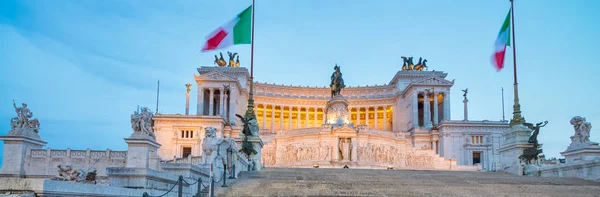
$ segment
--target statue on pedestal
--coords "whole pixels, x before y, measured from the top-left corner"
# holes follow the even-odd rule
[[[13,106],[17,115],[17,116],[12,118],[10,122],[11,122],[11,126],[12,130],[26,129],[30,129],[37,133],[39,130],[40,124],[38,120],[36,119],[29,119],[32,118],[33,114],[28,108],[26,103],[22,103],[22,107],[17,107],[15,102],[13,99]]]
[[[580,116],[574,116],[570,121],[570,122],[573,126],[575,131],[574,135],[571,137],[573,142],[571,143],[587,143],[591,140],[589,140],[591,128],[591,123],[586,121],[586,119]]]
[[[217,138],[217,129],[213,127],[205,127],[205,136],[202,143],[202,149],[201,164],[209,164],[213,165],[213,175],[217,181],[223,176],[224,167],[226,163],[227,154],[231,152],[232,149],[234,149],[235,143],[231,138]]]
[[[142,107],[141,112],[136,111],[130,116],[131,120],[132,128],[134,132],[134,135],[139,134],[150,136],[153,140],[155,137],[153,129],[154,123],[153,119],[152,119],[154,115],[149,111],[147,107]]]
[[[538,155],[542,153],[543,152],[538,142],[537,137],[539,133],[540,128],[546,126],[548,122],[549,121],[546,121],[538,123],[534,126],[530,123],[524,123],[524,126],[528,127],[529,129],[533,130],[533,133],[528,140],[528,142],[533,144],[533,146],[528,148],[524,149],[522,155],[518,156],[520,157],[518,158],[526,164],[532,164],[532,161],[537,161],[538,159]]]
[[[343,80],[341,70],[340,72],[340,67],[336,64],[334,68],[335,71],[334,72],[331,76],[331,81],[330,85],[331,91],[331,97],[333,97],[336,95],[340,95],[342,89],[345,88],[345,85]]]
[[[464,89],[466,90],[461,90],[464,94],[463,93],[464,100],[467,100],[468,88]]]

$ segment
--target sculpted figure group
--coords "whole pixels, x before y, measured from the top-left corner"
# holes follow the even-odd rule
[[[536,122],[535,126],[531,123],[524,123],[524,126],[528,127],[530,129],[534,131],[528,140],[528,142],[533,144],[533,147],[531,147],[524,149],[522,155],[519,156],[519,159],[526,164],[532,164],[532,163],[537,161],[538,159],[538,155],[542,153],[543,152],[538,142],[537,137],[539,133],[541,127],[543,127],[547,125],[548,121],[537,123]]]
[[[213,127],[205,127],[205,136],[202,143],[202,149],[201,164],[213,164],[213,174],[216,180],[219,180],[223,174],[224,168],[226,162],[227,154],[231,153],[236,150],[236,146],[234,141],[230,138],[217,138],[217,129]]]
[[[26,103],[22,103],[22,107],[17,107],[17,106],[13,99],[13,106],[17,115],[17,116],[12,118],[10,122],[12,130],[25,129],[30,129],[37,133],[38,132],[39,132],[40,123],[39,123],[38,119],[29,119],[32,118],[33,114],[28,108]]]
[[[52,180],[67,181],[81,182],[88,183],[96,183],[96,170],[93,170],[89,172],[84,172],[86,171],[79,169],[79,170],[72,168],[74,167],[70,164],[62,164],[57,166],[58,168],[58,176],[53,177]]]
[[[278,162],[285,163],[293,163],[301,161],[309,161],[322,160],[326,161],[331,159],[330,153],[332,146],[322,143],[316,144],[318,143],[311,143],[309,144],[288,144],[281,152],[277,152],[276,158]]]
[[[413,57],[409,57],[401,56],[401,57],[403,60],[403,64],[402,69],[403,71],[408,70],[414,70],[421,71],[428,68],[427,67],[426,64],[427,60],[420,57],[418,62],[415,66],[413,62]]]
[[[573,137],[571,137],[574,142],[579,143],[587,143],[591,141],[589,139],[590,135],[591,127],[592,127],[591,123],[586,121],[586,119],[580,116],[574,116],[570,121],[574,128],[575,133],[574,133]]]
[[[227,63],[223,57],[223,53],[219,53],[220,57],[217,57],[217,55],[215,55],[215,59],[214,64],[216,64],[220,67],[226,67],[224,66],[233,67],[240,67],[239,57],[238,53],[233,53],[228,51],[227,53],[229,57],[229,65],[227,65]],[[235,61],[233,60],[236,59]]]
[[[136,111],[130,116],[131,120],[132,128],[134,132],[134,134],[140,134],[147,135],[155,139],[153,128],[154,123],[152,119],[154,115],[149,110],[147,107],[142,107],[140,112]]]

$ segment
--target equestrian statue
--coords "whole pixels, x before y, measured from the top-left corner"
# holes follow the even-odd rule
[[[335,71],[334,72],[331,76],[331,81],[330,85],[331,91],[331,97],[333,97],[337,95],[340,95],[342,89],[345,88],[345,85],[343,80],[341,71],[340,70],[340,66],[339,66],[336,64],[334,68]]]

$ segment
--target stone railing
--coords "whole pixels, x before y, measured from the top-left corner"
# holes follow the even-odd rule
[[[191,156],[190,154],[190,156],[183,158],[175,158],[172,160],[168,160],[164,162],[166,163],[170,163],[183,164],[187,164],[200,165],[201,163],[202,157],[200,156]]]
[[[105,150],[93,150],[89,149],[83,150],[73,150],[69,149],[63,150],[56,150],[48,148],[46,149],[29,149],[26,154],[25,163],[28,164],[25,169],[26,176],[31,177],[43,177],[45,178],[57,176],[58,165],[67,164],[71,164],[74,169],[80,169],[86,171],[86,172],[93,169],[97,169],[97,176],[101,179],[106,176],[105,169],[108,167],[124,167],[127,156],[127,151],[114,151],[109,149]]]

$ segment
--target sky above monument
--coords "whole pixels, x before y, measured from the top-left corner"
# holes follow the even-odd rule
[[[234,51],[240,53],[241,66],[250,67],[250,45],[234,46],[224,50],[206,53],[200,52],[207,35],[251,4],[251,0],[193,1],[124,1],[114,0],[92,1],[26,1],[6,0],[0,3],[0,134],[4,136],[10,129],[9,119],[16,115],[12,105],[13,98],[18,104],[25,102],[42,124],[40,134],[52,149],[99,149],[126,150],[124,139],[132,133],[129,116],[140,105],[155,109],[157,81],[160,80],[160,113],[184,113],[186,83],[192,83],[199,66],[213,66],[214,55],[219,52]],[[401,55],[428,59],[428,69],[447,72],[449,80],[456,79],[451,95],[452,120],[463,120],[462,89],[469,88],[469,120],[502,120],[502,86],[505,94],[505,119],[512,118],[513,90],[512,49],[508,49],[505,69],[497,73],[491,63],[494,41],[510,6],[509,0],[406,1],[312,0],[297,1],[257,0],[255,27],[255,79],[261,82],[307,86],[326,86],[335,63],[341,66],[346,86],[387,84],[402,65]],[[596,57],[600,43],[600,1],[582,0],[569,2],[554,0],[515,0],[516,43],[520,100],[524,116],[528,122],[550,121],[538,136],[547,157],[557,157],[569,145],[573,129],[568,120],[577,115],[585,117],[593,124],[600,124],[600,105],[594,98],[599,97],[600,71]],[[600,141],[600,128],[592,127],[591,141]],[[195,113],[195,104],[191,104],[191,113]]]

